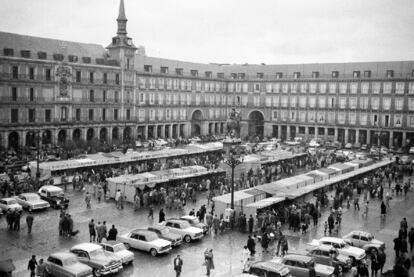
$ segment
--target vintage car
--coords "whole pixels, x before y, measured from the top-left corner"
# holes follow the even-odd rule
[[[165,226],[159,225],[154,225],[149,227],[148,226],[148,231],[151,231],[157,234],[159,238],[164,239],[171,242],[172,246],[175,247],[181,245],[183,240],[182,241],[182,236],[175,233],[171,232],[169,228]]]
[[[376,249],[378,251],[379,248],[385,249],[385,243],[376,239],[375,239],[373,235],[367,232],[363,231],[359,231],[355,230],[357,231],[352,231],[348,234],[344,236],[343,235],[343,239],[351,245],[357,247],[364,249],[366,252],[370,253],[372,249]]]
[[[251,264],[245,273],[248,273],[254,276],[262,276],[283,277],[291,277],[290,270],[286,266],[269,261],[258,261],[260,262],[255,262]]]
[[[342,238],[330,237],[324,237],[320,239],[319,240],[315,239],[310,243],[307,245],[313,246],[326,245],[331,246],[337,249],[340,254],[347,256],[351,258],[355,259],[355,261],[359,261],[365,259],[366,257],[365,251],[363,249],[351,246],[343,239]]]
[[[129,264],[133,262],[134,258],[134,253],[126,249],[125,245],[123,243],[115,241],[107,241],[100,243],[100,244],[105,252],[113,253],[116,256],[121,259],[123,265],[128,264]]]
[[[137,229],[125,234],[118,237],[118,241],[124,243],[127,249],[133,248],[139,250],[149,252],[152,256],[156,256],[159,254],[168,253],[172,248],[171,242],[160,238],[153,232],[146,230],[141,229]]]
[[[314,258],[306,255],[293,254],[289,254],[282,257],[276,257],[270,261],[274,262],[278,264],[282,264],[287,267],[292,275],[296,277],[308,277],[309,273],[310,267],[313,266],[315,270],[316,276],[325,277],[329,277],[333,276],[334,271],[334,267],[320,264],[316,264]]]
[[[191,226],[196,227],[202,229],[204,234],[207,234],[208,232],[208,226],[204,223],[200,222],[199,218],[195,216],[185,215],[180,217],[180,220],[184,220],[190,223]]]
[[[108,275],[109,274],[119,272],[123,268],[121,260],[113,254],[104,251],[102,247],[99,245],[91,243],[82,243],[71,247],[70,252],[76,255],[78,261],[91,267],[93,271],[94,276]]]
[[[1,199],[0,200],[0,209],[6,212],[10,209],[10,210],[15,211],[13,210],[21,211],[23,210],[22,206],[19,204],[15,198],[3,198]]]
[[[48,276],[54,276],[58,277],[62,276],[67,277],[92,277],[92,268],[87,265],[80,263],[77,259],[76,255],[71,253],[63,252],[57,252],[59,253],[54,253],[49,256],[44,263],[45,265],[45,270]]]
[[[327,245],[319,245],[312,249],[307,253],[307,255],[314,258],[315,262],[319,264],[335,266],[338,265],[342,267],[344,271],[348,270],[350,269],[352,265],[352,261],[349,257],[339,253],[337,249],[331,246]]]
[[[25,209],[32,211],[46,209],[50,207],[49,203],[41,199],[39,195],[35,193],[23,193],[19,195],[14,197],[19,204]]]
[[[67,199],[64,195],[64,190],[56,186],[50,185],[44,185],[46,186],[42,186],[39,190],[38,193],[42,199],[48,202],[49,202],[51,207],[56,209],[58,208],[62,209],[67,209],[67,208],[69,204],[69,199]]]
[[[190,223],[184,220],[172,219],[168,219],[168,220],[162,223],[161,224],[169,228],[171,232],[175,233],[182,236],[185,242],[189,243],[189,242],[203,238],[204,234],[203,235],[203,230],[199,228],[191,226]]]

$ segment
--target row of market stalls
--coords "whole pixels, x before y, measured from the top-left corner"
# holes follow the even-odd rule
[[[179,184],[190,181],[200,181],[204,178],[208,178],[219,175],[223,175],[226,173],[222,170],[208,170],[202,166],[186,166],[188,167],[175,168],[166,170],[147,172],[139,174],[133,174],[123,175],[107,179],[109,192],[111,198],[115,198],[116,191],[120,189],[126,197],[127,202],[133,202],[137,189],[142,190],[147,188],[151,189],[157,186],[164,186],[164,189],[170,182],[175,182]]]
[[[329,167],[311,171],[307,173],[279,180],[274,182],[261,185],[251,188],[235,192],[234,195],[234,205],[237,216],[241,211],[248,216],[252,215],[255,216],[257,212],[263,209],[271,207],[289,200],[299,200],[305,202],[309,202],[313,197],[314,191],[324,188],[328,188],[332,185],[347,180],[388,165],[392,163],[392,160],[387,160],[374,163],[370,158],[366,160],[354,160],[349,162],[332,164]],[[226,209],[230,208],[231,202],[231,194],[226,194],[213,198],[217,213],[224,213]]]
[[[115,167],[121,164],[134,164],[148,160],[158,160],[164,163],[167,159],[195,155],[205,153],[219,151],[223,150],[223,144],[220,142],[211,142],[213,143],[199,144],[192,144],[186,145],[180,148],[165,148],[161,150],[151,151],[128,151],[125,153],[119,152],[103,153],[89,154],[82,158],[47,162],[43,162],[39,164],[39,168],[41,175],[41,180],[47,179],[51,177],[55,179],[53,184],[60,184],[60,176],[66,173],[68,181],[71,182],[74,174],[77,170],[82,170],[92,168],[98,168],[104,166],[113,166]],[[29,163],[30,172],[32,176],[35,177],[37,168],[36,160]]]

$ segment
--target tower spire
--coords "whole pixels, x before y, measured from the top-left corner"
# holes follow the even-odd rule
[[[120,0],[119,13],[117,20],[118,24],[118,28],[117,33],[119,35],[126,35],[127,33],[126,29],[127,19],[125,13],[124,0]]]

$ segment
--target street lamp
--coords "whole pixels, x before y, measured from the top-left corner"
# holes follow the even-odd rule
[[[381,143],[382,129],[379,125],[378,121],[376,124],[377,128],[378,145],[378,159],[382,158],[381,157]]]
[[[36,131],[35,134],[36,145],[37,151],[37,155],[36,159],[37,163],[36,174],[36,180],[39,181],[40,177],[40,171],[39,167],[40,157],[40,143],[41,139],[40,135],[40,131]]]
[[[234,153],[231,151],[229,155],[228,159],[224,160],[224,161],[231,169],[231,209],[234,210],[234,171],[236,167],[242,163],[243,163],[244,158],[243,157],[239,158],[235,157]]]

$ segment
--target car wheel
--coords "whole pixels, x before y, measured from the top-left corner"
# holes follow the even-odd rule
[[[126,243],[124,243],[124,244],[126,248],[126,249],[130,249],[130,244]]]
[[[186,243],[190,243],[191,242],[191,238],[190,235],[186,235],[184,238],[184,240]]]
[[[150,251],[151,256],[153,256],[154,257],[158,255],[158,253],[156,249],[152,248]]]
[[[93,269],[93,275],[97,277],[101,276],[101,271],[98,269]]]

